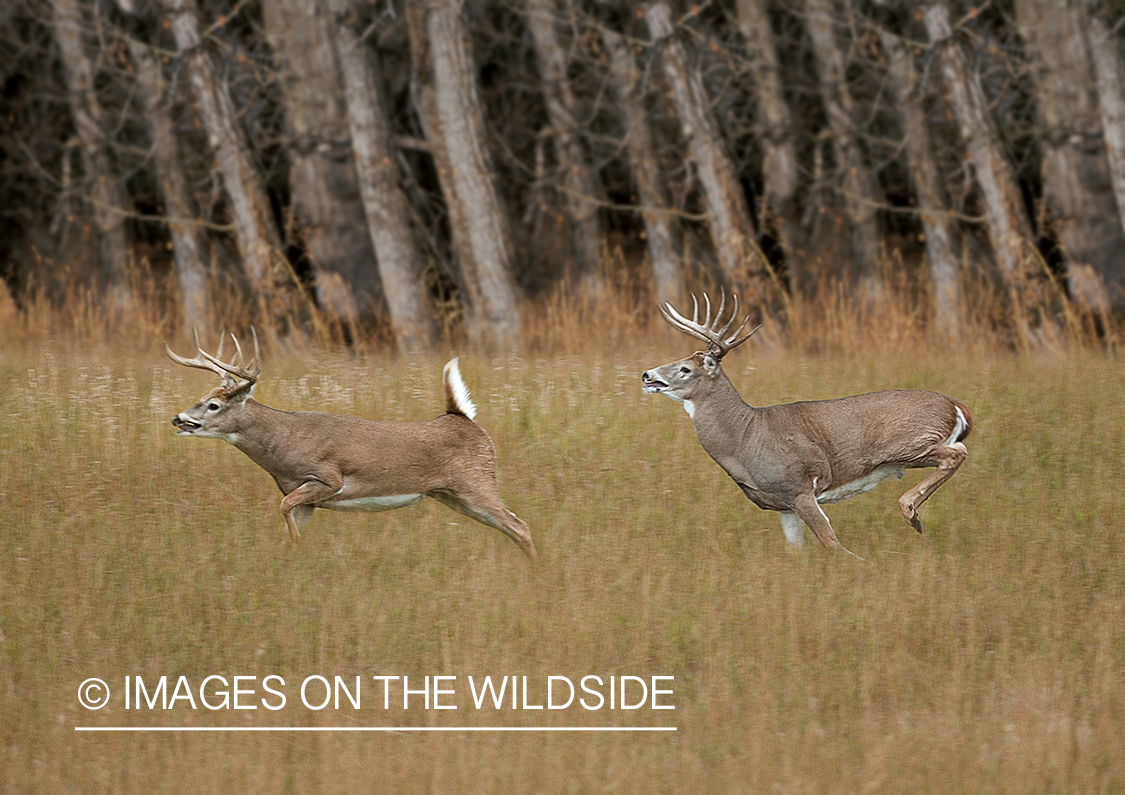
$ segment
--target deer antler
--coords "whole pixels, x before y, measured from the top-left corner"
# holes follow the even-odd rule
[[[166,353],[174,362],[186,366],[211,371],[223,378],[231,376],[251,384],[255,384],[260,375],[260,351],[256,330],[251,326],[254,341],[255,355],[249,366],[244,366],[242,350],[236,336],[231,335],[236,349],[236,353],[229,364],[222,361],[222,351],[225,332],[221,333],[219,346],[216,355],[209,354],[202,349],[197,330],[193,327],[193,334],[198,354],[196,358],[188,359],[176,354],[164,343]]]
[[[705,308],[705,316],[701,323],[699,317],[699,303],[692,293],[693,309],[693,319],[689,320],[678,312],[667,302],[658,306],[665,320],[676,329],[708,343],[708,353],[720,359],[731,350],[746,341],[761,325],[739,336],[751,318],[748,314],[728,338],[728,333],[735,322],[739,312],[738,296],[732,293],[733,309],[727,321],[723,324],[723,317],[725,306],[725,291],[721,289],[719,305],[713,324],[711,318],[711,302],[706,292],[703,293]]]

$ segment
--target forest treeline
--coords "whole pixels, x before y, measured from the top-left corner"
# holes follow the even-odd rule
[[[553,0],[8,0],[0,12],[0,299],[17,309],[93,301],[113,317],[155,303],[170,326],[202,326],[235,310],[267,329],[319,319],[384,334],[403,350],[431,347],[450,332],[495,350],[520,348],[520,309],[536,296],[563,291],[578,311],[623,286],[644,301],[676,299],[702,281],[736,290],[755,313],[783,312],[792,300],[833,291],[876,307],[891,283],[912,285],[927,322],[956,338],[973,289],[1000,295],[997,325],[1025,338],[1073,308],[1105,323],[1125,310],[1125,92],[1121,29],[1125,4],[1100,0],[730,0],[719,2]]]

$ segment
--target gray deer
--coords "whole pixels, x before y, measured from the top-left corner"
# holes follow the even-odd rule
[[[643,391],[662,394],[684,404],[702,446],[758,507],[779,512],[785,537],[791,546],[803,543],[802,521],[826,549],[840,545],[820,504],[835,503],[868,491],[890,476],[901,478],[907,468],[938,468],[899,498],[900,512],[919,533],[923,530],[917,512],[924,501],[961,466],[968,453],[963,443],[974,423],[965,403],[935,392],[916,390],[883,391],[828,400],[807,401],[756,408],[744,402],[720,366],[722,358],[752,335],[757,328],[743,334],[749,315],[731,332],[738,315],[737,295],[729,318],[724,322],[725,294],[712,321],[710,300],[704,292],[705,317],[699,320],[699,303],[693,294],[693,316],[690,321],[666,302],[658,308],[671,326],[708,344],[705,350],[642,373]]]

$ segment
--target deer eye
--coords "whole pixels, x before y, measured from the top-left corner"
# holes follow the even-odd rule
[[[688,375],[692,372],[690,368],[686,366],[681,366],[680,371],[681,375]]]
[[[220,405],[216,402],[212,402],[207,405],[207,410],[212,412],[220,410]]]

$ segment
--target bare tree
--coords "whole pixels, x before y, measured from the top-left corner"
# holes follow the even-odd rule
[[[770,280],[753,247],[756,237],[753,221],[725,140],[711,107],[698,69],[693,67],[685,43],[675,35],[670,8],[665,0],[646,5],[644,13],[653,40],[660,48],[661,60],[679,121],[702,186],[710,230],[724,278],[735,288],[747,288],[755,292],[760,300],[770,294]],[[757,258],[759,267],[749,267]]]
[[[579,107],[567,74],[567,58],[555,28],[556,0],[526,0],[526,9],[543,86],[543,91],[554,140],[557,165],[571,228],[570,233],[580,283],[588,294],[596,296],[604,291],[604,277],[601,260],[603,238],[596,205],[597,179],[582,149],[578,125]]]
[[[508,221],[495,185],[486,141],[470,43],[461,16],[461,0],[430,0],[408,5],[407,12],[417,81],[422,84],[420,103],[450,215],[453,239],[470,301],[470,331],[476,343],[498,350],[518,349],[520,336],[517,294],[512,272],[513,253]]]
[[[923,19],[931,42],[940,49],[940,65],[943,81],[983,195],[987,228],[1002,276],[1018,313],[1017,323],[1023,328],[1031,301],[1031,281],[1027,260],[1020,249],[1034,240],[1030,221],[1024,209],[1012,169],[1003,152],[997,127],[977,72],[972,69],[963,46],[955,37],[948,7],[944,0],[932,0],[923,7]]]
[[[653,148],[644,101],[643,87],[634,55],[623,37],[604,27],[601,32],[610,62],[610,81],[621,108],[625,128],[626,146],[645,230],[645,241],[652,264],[655,297],[661,302],[678,299],[682,284],[682,262],[678,248],[679,233],[668,195]]]
[[[181,161],[171,110],[171,99],[161,64],[151,47],[132,35],[126,35],[126,44],[137,73],[137,84],[152,145],[152,155],[156,176],[164,203],[167,221],[171,236],[179,288],[179,301],[182,308],[185,325],[193,328],[205,326],[208,315],[207,255],[208,245]],[[118,8],[131,17],[135,17],[136,9],[132,0],[117,0]]]
[[[938,324],[952,339],[960,336],[961,296],[955,244],[958,231],[949,210],[949,203],[941,182],[930,139],[929,125],[923,105],[923,86],[915,68],[910,44],[885,27],[879,27],[878,34],[881,45],[888,58],[888,74],[898,108],[901,112],[904,136],[903,140],[924,231],[926,250],[929,262],[935,314]]]
[[[83,33],[87,26],[77,0],[51,0],[55,36],[66,75],[68,100],[84,165],[90,213],[97,228],[101,287],[105,289],[109,305],[115,313],[129,308],[132,302],[126,271],[129,261],[129,247],[124,221],[126,198],[120,182],[113,170],[103,131],[107,126],[104,112],[95,89],[95,68],[85,49]]]
[[[210,52],[205,46],[199,31],[199,19],[195,0],[164,0],[164,6],[178,48],[188,67],[190,83],[211,147],[217,158],[225,189],[232,207],[235,237],[260,311],[267,315],[277,297],[275,287],[282,255],[282,241],[271,216],[269,202],[253,159],[245,132],[240,126],[228,88],[220,78]]]
[[[330,0],[334,21],[334,37],[344,80],[352,142],[370,238],[374,245],[397,345],[401,351],[431,348],[439,337],[433,309],[428,299],[424,260],[414,234],[408,199],[402,188],[402,178],[387,112],[378,60],[357,36],[353,28],[354,8],[349,0]]]
[[[1069,293],[1087,307],[1103,312],[1109,309],[1106,275],[1113,271],[1118,258],[1115,254],[1125,248],[1125,235],[1115,211],[1114,199],[1104,152],[1094,145],[1099,131],[1095,76],[1085,40],[1084,7],[1041,0],[1017,0],[1015,7],[1020,30],[1034,57],[1037,108],[1043,133],[1040,137],[1044,149],[1042,167],[1044,200],[1053,227],[1070,262],[1068,281]]]
[[[764,194],[759,212],[759,229],[774,230],[785,252],[790,290],[800,290],[800,262],[805,253],[799,244],[801,237],[796,199],[799,182],[799,167],[793,139],[793,125],[789,109],[783,94],[780,64],[765,0],[738,0],[738,21],[749,48],[749,59],[754,76],[760,123],[758,133],[763,149],[762,165]]]
[[[1125,230],[1125,62],[1122,58],[1117,37],[1103,19],[1098,0],[1087,0],[1084,4],[1087,38],[1094,67],[1109,175],[1112,184],[1121,227]],[[1108,253],[1111,263],[1101,275],[1110,292],[1109,299],[1116,307],[1125,302],[1125,266],[1115,251]]]
[[[857,277],[869,297],[877,294],[878,288],[874,282],[880,245],[877,210],[882,204],[877,181],[866,162],[856,126],[856,103],[848,87],[846,76],[846,60],[836,39],[836,6],[834,0],[805,0],[806,22],[818,68],[820,92],[832,137],[844,206],[847,213],[854,260],[845,270],[846,275]]]
[[[305,242],[316,274],[316,294],[319,307],[350,323],[379,311],[380,285],[370,239],[366,233],[354,165],[347,156],[348,121],[333,41],[335,31],[325,5],[297,0],[272,0],[261,7],[271,46],[278,58],[289,146],[292,211]]]

